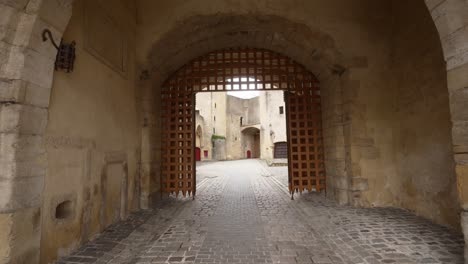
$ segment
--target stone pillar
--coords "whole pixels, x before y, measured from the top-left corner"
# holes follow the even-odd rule
[[[0,1],[0,138],[0,230],[0,263],[39,263],[41,224],[41,198],[47,162],[43,142],[43,136],[47,124],[49,99],[53,75],[56,50],[50,43],[42,42],[42,31],[46,28],[52,31],[55,38],[59,41],[71,15],[71,1],[57,1],[53,0],[35,1],[20,0],[22,1]],[[52,11],[54,19],[45,19]]]
[[[461,226],[464,234],[465,242],[465,263],[468,263],[468,106],[468,64],[464,65],[448,71],[448,78],[449,96],[452,120],[452,129],[453,147],[458,190],[458,194],[462,211],[461,214]]]
[[[461,214],[461,222],[462,230],[464,234],[464,238],[465,242],[468,241],[468,213],[467,211],[463,211]],[[466,258],[468,255],[468,245],[466,242],[465,244],[464,252],[465,258],[465,263],[467,262],[466,259]]]
[[[465,236],[465,244],[468,244],[468,222],[467,218],[468,206],[468,98],[468,2],[464,0],[456,0],[434,1],[426,0],[426,4],[433,18],[439,33],[447,65],[448,74],[447,72],[449,95],[449,101],[451,112],[452,127],[453,147],[459,199],[462,211],[461,218],[461,223]],[[465,263],[468,263],[468,250],[465,249]]]

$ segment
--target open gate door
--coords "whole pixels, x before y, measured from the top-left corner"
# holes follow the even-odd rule
[[[161,190],[166,193],[179,195],[180,192],[185,196],[195,194],[196,189],[195,168],[195,159],[194,155],[195,143],[194,137],[195,133],[194,114],[195,95],[189,87],[182,85],[176,85],[177,79],[169,81],[170,86],[162,92],[162,148],[161,181]]]
[[[291,194],[297,192],[301,193],[306,190],[319,192],[326,189],[323,148],[320,91],[313,82],[306,85],[301,81],[295,89],[285,93],[286,104],[287,108],[288,156],[289,190]]]
[[[268,50],[248,48],[230,48],[209,53],[190,62],[178,70],[163,84],[161,92],[161,117],[162,123],[161,150],[161,192],[175,194],[194,195],[196,191],[195,146],[195,93],[200,92],[223,92],[235,90],[285,91],[287,111],[289,178],[289,189],[291,193],[307,191],[321,191],[326,189],[322,137],[320,89],[316,77],[304,67],[291,59],[280,54]]]

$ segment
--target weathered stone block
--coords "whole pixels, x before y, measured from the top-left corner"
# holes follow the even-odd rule
[[[46,174],[46,168],[42,161],[38,160],[31,160],[33,161],[13,162],[8,161],[6,162],[0,161],[0,178],[5,179],[12,180],[16,178],[20,178],[35,177],[42,176]]]
[[[23,81],[21,81],[25,91],[23,103],[43,108],[47,108],[49,105],[51,91],[51,87],[43,87],[29,82]]]
[[[21,79],[21,74],[23,70],[24,64],[24,59],[25,57],[23,53],[23,49],[18,47],[13,46],[4,42],[0,42],[0,59],[3,63],[0,66],[0,78],[5,79]]]
[[[2,25],[2,27],[0,27],[0,41],[5,41],[3,42],[11,43],[12,36],[14,36],[16,32],[16,24],[18,23],[19,15],[18,10],[13,7],[6,5],[0,3],[0,25]]]
[[[464,252],[465,260],[468,260],[468,243],[466,243],[468,240],[468,213],[467,211],[463,211],[461,214],[461,225],[463,232],[464,236],[465,244]]]
[[[349,187],[348,179],[347,177],[339,176],[335,176],[334,181],[335,183],[335,187],[342,190],[347,190]]]
[[[31,33],[35,24],[38,15],[32,14],[28,14],[23,12],[19,12],[17,16],[17,21],[13,26],[11,34],[8,37],[7,42],[19,47],[27,47],[31,37]]]
[[[452,129],[452,136],[453,144],[455,147],[454,151],[457,153],[458,152],[465,152],[468,147],[468,122],[462,121],[461,122],[457,121],[453,122]]]
[[[45,55],[31,49],[27,49],[24,51],[25,61],[24,68],[21,76],[24,80],[39,86],[44,87],[51,87],[52,85],[54,71],[55,57],[51,58],[50,54]]]
[[[27,208],[29,209],[19,210],[13,213],[0,213],[0,227],[2,228],[2,232],[0,232],[0,261],[3,263],[39,263],[39,259],[41,232],[41,215],[40,208]]]
[[[5,80],[0,80],[0,102],[9,102],[20,103],[24,101],[25,93],[25,88],[22,84],[23,82],[19,80],[9,80],[3,79]]]
[[[0,133],[0,153],[3,153],[0,157],[0,162],[14,162],[33,161],[42,159],[45,152],[43,145],[43,138],[40,136],[31,136],[15,134],[7,133]]]
[[[468,121],[468,108],[466,107],[466,103],[468,100],[468,87],[464,87],[466,88],[459,89],[451,92],[450,97],[450,104],[452,116],[452,120],[457,121]]]
[[[47,123],[47,117],[48,113],[46,109],[32,106],[17,104],[4,104],[0,106],[0,133],[10,133],[31,134],[36,135],[44,133]]]
[[[366,202],[362,199],[362,192],[360,191],[351,191],[347,194],[349,194],[350,205],[356,207],[364,207],[366,206]]]
[[[354,191],[365,191],[369,189],[368,179],[357,177],[352,177],[351,180],[351,190]]]
[[[0,61],[5,61],[5,63],[0,66],[0,77],[6,79],[15,79],[27,81],[42,87],[51,87],[54,69],[55,58],[50,58],[31,49],[14,46],[10,46],[0,41]]]
[[[348,190],[342,189],[335,189],[335,196],[336,200],[339,205],[345,205],[349,204],[349,201]]]
[[[466,63],[468,57],[466,53],[466,42],[468,17],[465,15],[468,11],[468,6],[465,1],[443,1],[427,0],[426,3],[433,17],[441,39],[447,64],[448,69],[452,69]]]
[[[468,165],[468,154],[456,154],[454,155],[454,159],[456,163],[457,164],[464,165]]]
[[[2,228],[2,232],[0,232],[0,259],[3,263],[7,263],[9,262],[10,254],[11,251],[10,244],[12,229],[12,223],[10,214],[0,214],[0,227]]]
[[[0,180],[0,213],[11,212],[20,209],[24,208],[39,207],[41,204],[41,199],[42,193],[44,186],[44,181],[45,175],[29,178],[15,178],[14,180],[10,180],[4,179]]]
[[[461,206],[464,210],[468,210],[468,166],[466,165],[457,165],[455,168],[457,177],[458,193]]]

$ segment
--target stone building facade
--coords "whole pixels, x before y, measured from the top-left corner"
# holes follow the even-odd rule
[[[258,158],[268,160],[276,158],[286,159],[286,152],[280,151],[275,158],[275,145],[283,149],[287,141],[286,120],[286,115],[283,91],[269,91],[267,92],[261,92],[256,96],[249,99],[245,99],[235,96],[235,94],[219,93],[198,93],[196,96],[197,103],[196,108],[197,123],[196,124],[197,131],[203,131],[197,142],[204,142],[196,145],[200,148],[200,160],[232,160],[250,158]]]
[[[50,263],[59,256],[67,254],[130,212],[150,207],[160,192],[161,150],[161,84],[178,69],[191,60],[215,50],[243,46],[263,48],[283,54],[303,65],[319,78],[322,94],[327,196],[343,204],[365,207],[388,206],[404,208],[432,221],[464,231],[468,241],[468,44],[468,2],[464,0],[353,0],[310,1],[256,0],[237,1],[203,0],[171,1],[128,0],[0,0],[0,230],[0,263]],[[53,70],[57,51],[51,43],[42,41],[43,29],[50,29],[57,43],[62,37],[64,42],[77,41],[76,65],[73,74]]]

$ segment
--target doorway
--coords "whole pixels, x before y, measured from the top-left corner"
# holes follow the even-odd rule
[[[196,147],[195,150],[195,155],[196,161],[201,161],[201,149],[198,147]]]
[[[233,48],[212,52],[196,59],[185,65],[163,84],[161,93],[162,113],[162,158],[161,175],[162,191],[169,193],[194,195],[196,191],[195,150],[195,106],[197,93],[229,91],[284,91],[287,124],[288,152],[289,188],[290,193],[308,191],[325,191],[326,182],[322,133],[322,113],[320,88],[317,78],[301,65],[287,57],[269,50],[249,48]],[[214,140],[222,141],[222,136],[217,135],[214,129]]]
[[[274,145],[274,158],[277,159],[287,159],[287,142],[276,142]]]

